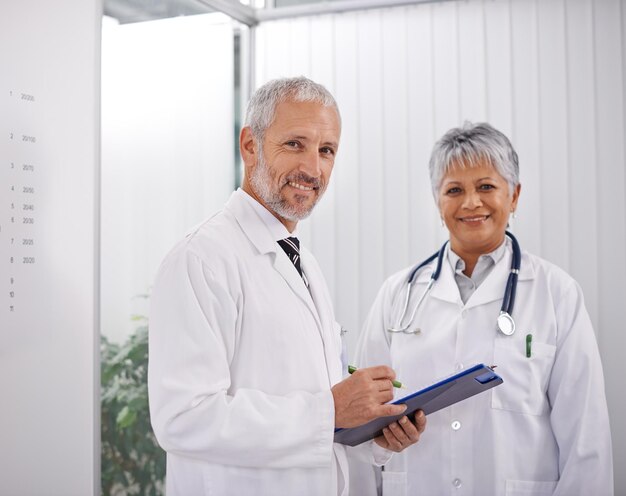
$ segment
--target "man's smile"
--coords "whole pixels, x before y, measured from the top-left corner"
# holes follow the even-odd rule
[[[297,189],[305,191],[312,191],[318,188],[315,187],[307,186],[297,182],[293,181],[288,181],[287,184],[288,185]]]

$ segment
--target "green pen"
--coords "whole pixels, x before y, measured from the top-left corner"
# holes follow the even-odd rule
[[[531,352],[532,338],[532,334],[527,334],[526,339],[526,357],[529,358],[531,357]]]
[[[394,387],[399,388],[406,389],[404,385],[402,385],[402,383],[396,380],[395,379],[392,383]],[[357,369],[355,366],[349,365],[348,366],[348,370],[349,374],[350,374],[354,373]]]

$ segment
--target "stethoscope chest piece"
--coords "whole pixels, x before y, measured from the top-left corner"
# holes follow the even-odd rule
[[[515,323],[513,319],[509,313],[505,311],[501,311],[501,312],[497,318],[497,327],[500,332],[507,336],[511,336],[515,331]]]
[[[440,274],[445,253],[446,246],[448,242],[446,241],[438,252],[434,254],[412,270],[407,282],[406,295],[404,299],[404,306],[397,325],[386,329],[389,333],[421,334],[421,328],[410,329],[418,308],[433,286]],[[515,237],[509,232],[504,233],[511,239],[513,255],[512,253],[511,267],[504,294],[500,313],[497,319],[497,328],[503,335],[510,336],[514,334],[515,330],[515,323],[511,315],[513,311],[518,277],[520,271],[521,259],[521,251],[518,243]],[[407,312],[410,299],[411,291],[415,276],[420,269],[430,263],[437,258],[437,264],[436,268],[433,272],[426,288],[417,302],[407,323],[403,325]]]

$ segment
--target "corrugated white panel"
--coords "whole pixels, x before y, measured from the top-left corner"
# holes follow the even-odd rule
[[[359,92],[358,63],[356,57],[358,46],[357,20],[355,16],[338,16],[335,23],[335,95],[342,114],[342,135],[338,158],[332,178],[336,194],[336,208],[335,295],[336,317],[349,332],[347,338],[351,344],[355,343],[362,312],[359,289],[360,285],[360,250],[358,217],[360,213],[359,205],[362,197],[359,185],[361,154],[365,153],[359,148]]]
[[[362,309],[366,309],[373,300],[380,282],[385,276],[384,246],[385,218],[385,181],[389,179],[386,173],[387,164],[384,163],[384,123],[382,45],[382,11],[368,11],[357,13],[358,54],[356,54],[358,66],[359,117],[358,121],[360,158],[358,175],[354,178],[360,186],[359,215],[355,220],[359,225],[359,261],[360,281],[359,290]]]
[[[614,435],[616,468],[626,463],[626,431],[618,420],[626,416],[626,402],[620,397],[622,351],[626,346],[620,311],[626,301],[626,277],[625,122],[626,0],[469,0],[426,4],[271,22],[259,27],[257,41],[264,48],[257,58],[259,84],[274,76],[301,74],[304,63],[294,72],[293,54],[285,54],[286,45],[309,44],[309,75],[328,85],[336,94],[343,116],[343,136],[331,190],[303,229],[329,278],[341,324],[350,329],[348,344],[353,349],[358,330],[382,281],[398,268],[425,258],[447,237],[430,193],[427,166],[432,145],[445,131],[466,121],[488,120],[510,136],[520,156],[522,191],[517,217],[511,225],[524,247],[568,270],[582,284],[603,354]],[[616,471],[617,494],[626,494],[626,474]],[[288,27],[310,22],[310,29]],[[327,58],[329,70],[319,68]],[[304,38],[296,43],[294,30]]]
[[[539,55],[539,92],[540,106],[539,110],[540,142],[540,186],[542,194],[541,229],[541,253],[545,258],[557,262],[566,270],[570,270],[569,255],[569,232],[567,219],[569,215],[567,186],[569,182],[567,136],[568,111],[567,106],[567,80],[566,65],[567,53],[565,43],[565,13],[563,0],[543,0],[537,2]]]
[[[511,137],[512,127],[512,54],[511,19],[509,2],[486,0],[483,7],[484,17],[484,36],[486,87],[487,121],[507,135]]]
[[[623,369],[626,340],[622,316],[626,300],[626,225],[625,214],[626,208],[624,191],[626,186],[624,141],[625,137],[624,99],[625,83],[625,68],[620,48],[624,50],[624,29],[623,18],[624,2],[617,0],[596,0],[593,4],[594,31],[595,107],[595,134],[596,146],[595,162],[597,169],[598,253],[599,263],[598,312],[595,317],[598,325],[598,336],[605,372],[614,444],[616,494],[626,494],[626,474],[623,469],[626,465],[626,431],[623,420],[626,416],[626,400],[623,394]],[[586,202],[584,191],[573,192],[581,202]],[[588,243],[595,242],[589,238]]]
[[[433,4],[431,13],[432,17],[432,67],[434,82],[433,93],[430,97],[434,100],[435,107],[434,118],[435,137],[438,138],[450,128],[458,125],[462,120],[460,113],[459,71],[458,12],[458,2],[446,2]],[[476,3],[476,8],[480,8],[480,3]]]
[[[488,94],[486,63],[486,52],[483,48],[486,42],[485,20],[484,9],[478,7],[477,2],[460,2],[458,6],[458,45],[459,55],[458,60],[459,68],[460,114],[462,119],[477,122],[485,121],[487,117],[487,92]]]
[[[435,116],[435,108],[432,96],[434,87],[433,66],[432,6],[427,4],[416,8],[407,9],[407,43],[409,47],[407,61],[407,106],[409,116],[407,130],[408,135],[409,165],[407,180],[409,188],[409,265],[427,253],[435,252],[445,231],[439,224],[439,215],[432,196],[428,173],[428,161],[435,138],[434,124]]]
[[[287,72],[293,73],[291,61],[292,50],[293,46],[290,25],[296,20],[289,22],[277,22],[270,28],[266,29],[265,52],[265,63],[263,68],[258,67],[264,71],[263,79],[257,79],[258,83],[271,79],[283,76]],[[307,52],[307,61],[308,59],[308,46],[304,47]]]
[[[598,315],[599,280],[598,275],[599,263],[598,252],[598,191],[595,131],[596,122],[593,96],[595,91],[594,74],[590,68],[594,67],[593,40],[593,7],[591,2],[570,2],[565,4],[567,60],[567,101],[568,115],[567,125],[569,158],[567,166],[569,171],[569,180],[566,186],[568,192],[576,192],[576,195],[568,194],[570,272],[584,288],[587,307],[592,315]]]
[[[311,19],[304,17],[293,20],[289,25],[289,39],[288,43],[278,37],[279,41],[286,44],[290,50],[290,72],[293,74],[311,74],[311,59],[310,55],[313,48],[310,42],[312,34],[311,31]]]
[[[412,186],[408,181],[409,153],[410,137],[407,132],[409,117],[407,105],[408,85],[407,70],[410,48],[407,44],[406,8],[397,8],[382,12],[381,26],[382,76],[382,98],[383,108],[382,119],[383,131],[379,139],[383,144],[382,162],[379,166],[384,174],[383,190],[384,198],[382,203],[384,219],[383,239],[384,243],[383,271],[387,274],[392,273],[411,263],[409,255],[409,243],[410,221],[409,198]],[[386,56],[393,52],[393,57]]]
[[[512,228],[518,236],[520,243],[533,253],[541,254],[541,229],[543,205],[541,192],[542,188],[540,154],[541,126],[540,128],[539,69],[538,60],[539,56],[538,23],[536,1],[522,2],[511,3],[512,35],[512,85],[513,117],[511,138],[516,148],[520,162],[520,178],[522,185],[521,195],[516,219],[512,221]]]

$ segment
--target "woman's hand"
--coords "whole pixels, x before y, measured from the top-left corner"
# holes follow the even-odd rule
[[[415,414],[413,423],[406,415],[383,429],[383,435],[375,438],[375,442],[380,446],[386,449],[396,452],[401,452],[409,446],[418,442],[421,434],[425,429],[426,425],[426,417],[423,411],[420,410]]]

